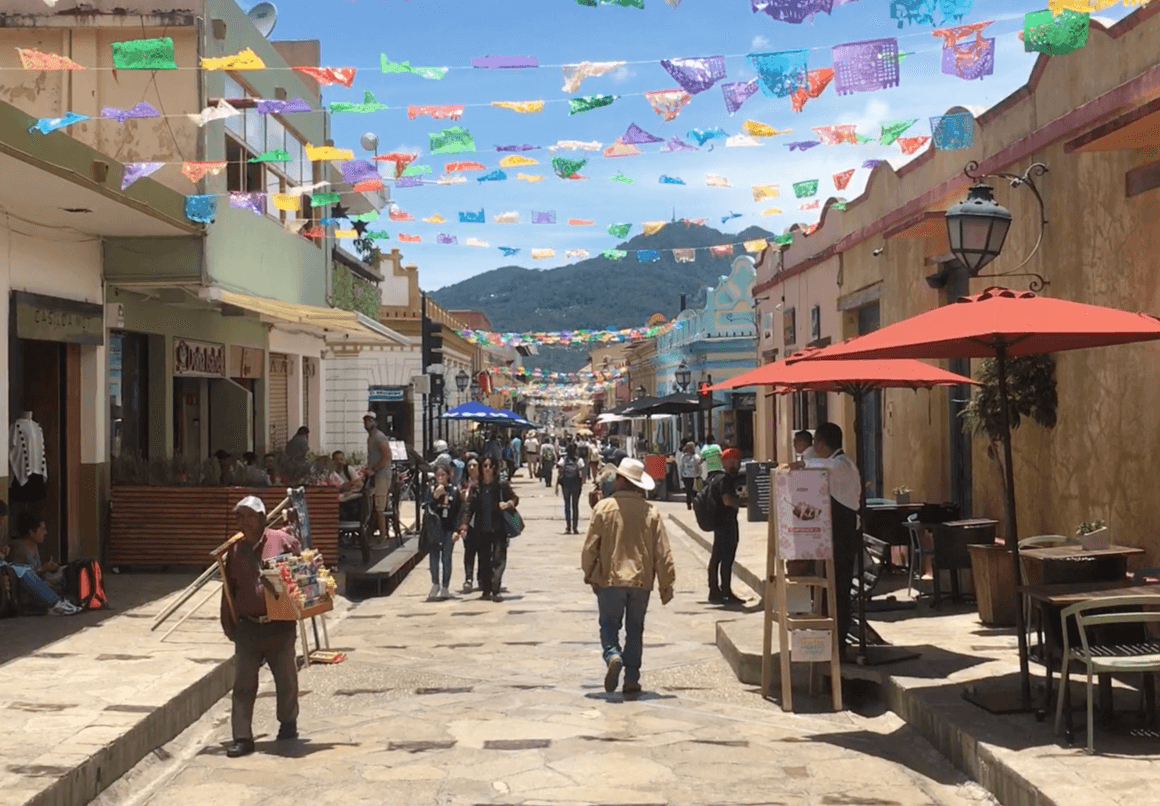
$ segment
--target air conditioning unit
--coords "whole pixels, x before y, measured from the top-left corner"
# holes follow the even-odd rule
[[[412,389],[415,394],[423,394],[425,395],[430,393],[430,378],[427,374],[413,376],[411,379],[411,385]]]

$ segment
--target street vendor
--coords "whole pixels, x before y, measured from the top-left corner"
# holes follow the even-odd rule
[[[299,554],[301,550],[298,540],[284,531],[266,528],[266,509],[260,498],[246,495],[235,507],[237,526],[243,537],[226,550],[223,558],[225,571],[221,611],[221,619],[225,635],[235,643],[235,681],[233,689],[231,718],[233,741],[225,753],[231,758],[249,755],[255,748],[252,726],[253,713],[258,690],[258,677],[263,661],[269,666],[276,684],[276,713],[280,724],[277,740],[297,739],[298,689],[296,654],[296,623],[292,621],[264,621],[267,612],[261,572],[263,560],[286,554]],[[232,612],[226,596],[227,589],[233,606]]]

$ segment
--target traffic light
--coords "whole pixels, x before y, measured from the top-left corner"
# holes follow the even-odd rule
[[[441,365],[443,361],[443,327],[441,323],[425,319],[423,327],[423,370],[432,365]]]

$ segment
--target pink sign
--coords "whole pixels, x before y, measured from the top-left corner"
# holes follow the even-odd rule
[[[778,555],[785,560],[829,560],[833,558],[833,544],[828,470],[819,469],[790,470],[779,468],[774,471],[773,493],[776,516]]]

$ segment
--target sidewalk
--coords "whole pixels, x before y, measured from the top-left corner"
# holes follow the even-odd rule
[[[233,676],[233,647],[222,634],[215,597],[163,642],[159,639],[177,621],[174,616],[155,632],[150,631],[154,618],[191,579],[192,575],[110,575],[107,590],[118,611],[100,611],[67,618],[29,617],[0,622],[5,641],[0,669],[0,710],[4,714],[0,740],[0,755],[5,761],[0,777],[0,806],[78,806],[85,804],[150,753],[176,736],[232,688]],[[41,637],[45,631],[60,639],[47,641]],[[345,611],[341,600],[333,617]]]
[[[1085,754],[1085,687],[1073,687],[1075,747],[1068,747],[1054,733],[1054,710],[1042,723],[1032,714],[993,715],[963,699],[964,688],[1017,690],[1017,644],[1014,629],[984,627],[972,606],[948,606],[934,612],[923,598],[915,609],[868,614],[870,623],[891,645],[909,647],[922,654],[917,660],[874,667],[844,666],[844,676],[876,682],[887,705],[957,766],[991,791],[1006,806],[1072,806],[1135,806],[1156,801],[1155,782],[1160,774],[1160,741],[1155,730],[1132,730],[1137,718],[1128,714],[1109,729],[1096,724],[1096,756]],[[759,593],[765,567],[767,524],[743,522],[735,575]],[[719,623],[719,628],[739,649],[760,659],[762,612],[753,612]],[[678,529],[706,547],[713,536],[700,531],[683,504],[661,504],[669,529]],[[1116,711],[1138,708],[1138,694],[1123,688],[1117,691]],[[1043,683],[1043,668],[1032,665],[1033,685]],[[906,600],[906,588],[895,593],[899,600]]]

